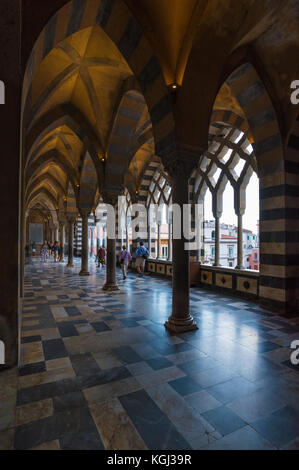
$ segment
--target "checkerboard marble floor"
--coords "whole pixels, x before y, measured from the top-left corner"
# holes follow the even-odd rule
[[[167,280],[150,277],[139,278],[131,273],[125,283],[118,272],[120,292],[109,294],[102,291],[105,276],[91,260],[91,277],[79,278],[80,263],[77,259],[73,270],[52,262],[42,265],[38,260],[26,266],[25,293],[22,322],[21,368],[0,373],[0,449],[104,449],[111,450],[270,449],[299,449],[299,368],[290,364],[290,344],[299,337],[299,319],[287,320],[264,311],[255,304],[192,288],[191,309],[200,330],[178,336],[167,334],[163,325],[171,311],[171,283]]]

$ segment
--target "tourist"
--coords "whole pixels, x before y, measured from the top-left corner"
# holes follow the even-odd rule
[[[56,264],[59,260],[59,256],[60,248],[59,242],[55,241],[53,249],[54,253],[54,261]]]
[[[32,244],[32,253],[34,257],[36,254],[36,245],[34,241]]]
[[[145,263],[146,261],[149,257],[149,251],[144,247],[144,243],[140,241],[140,245],[137,249],[135,253],[136,258],[136,262],[135,264],[137,271],[141,277],[143,276],[145,268]]]
[[[47,261],[48,253],[48,246],[47,242],[43,242],[45,243],[42,245],[41,253],[42,257],[42,261],[45,262]]]
[[[99,250],[98,253],[98,267],[103,267],[105,265],[106,259],[106,249],[103,245]]]
[[[120,255],[120,263],[123,274],[123,277],[125,281],[127,277],[128,264],[132,261],[132,257],[129,251],[127,251],[127,249],[125,245],[124,244],[122,251]]]

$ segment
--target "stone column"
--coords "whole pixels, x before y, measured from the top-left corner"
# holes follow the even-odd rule
[[[119,289],[116,279],[116,229],[115,231],[115,235],[112,239],[107,233],[107,254],[106,277],[106,282],[103,288],[104,291],[118,291]],[[114,208],[115,212],[117,210],[118,194],[107,192],[103,194],[103,198],[104,202]],[[109,218],[109,210],[107,216]],[[115,219],[116,221],[116,214]]]
[[[102,241],[103,247],[104,245],[107,249],[107,229],[106,225],[103,225],[103,243]]]
[[[152,241],[151,243],[151,225],[149,221],[148,223],[148,250],[151,258]]]
[[[88,244],[89,240],[88,235],[88,221],[91,210],[89,209],[82,209],[81,208],[80,213],[82,220],[82,250],[81,267],[80,276],[89,276],[89,248]]]
[[[96,224],[97,232],[97,254],[101,246],[100,232],[101,228],[100,230],[100,224],[98,220],[97,220]]]
[[[166,170],[172,177],[173,203],[177,205],[181,208],[181,218],[180,222],[181,230],[181,235],[180,239],[176,239],[173,233],[173,282],[172,286],[173,290],[172,299],[172,315],[165,324],[166,329],[172,332],[179,333],[198,329],[196,324],[189,311],[190,307],[190,253],[185,248],[185,243],[189,241],[185,239],[183,231],[183,210],[184,204],[189,204],[189,187],[188,183],[191,172],[195,165],[191,162],[187,164],[176,158],[163,162]]]
[[[218,267],[221,266],[220,261],[220,221],[220,217],[221,216],[217,215],[215,217],[215,257],[214,266]]]
[[[243,256],[243,214],[239,213],[238,215],[237,213],[238,219],[238,262],[236,268],[241,270],[244,269]]]
[[[24,181],[22,168],[20,170],[20,125],[21,119],[20,114],[22,83],[22,74],[19,66],[20,62],[21,27],[20,22],[20,3],[16,0],[1,0],[1,7],[0,24],[2,51],[0,58],[1,74],[0,79],[4,82],[5,92],[5,104],[0,106],[0,114],[2,133],[1,143],[2,161],[0,176],[0,201],[1,215],[0,248],[1,263],[0,267],[1,291],[0,326],[0,339],[5,345],[5,366],[0,365],[0,368],[16,366],[18,361],[18,320],[21,309],[21,302],[19,305],[19,282],[23,265],[24,255],[20,253],[20,234],[19,216],[20,204],[23,211],[20,190],[20,178]]]
[[[157,260],[161,259],[161,252],[160,254],[161,248],[161,225],[162,224],[158,223],[158,232],[157,249]]]
[[[59,231],[60,241],[59,239],[60,245],[60,257],[59,261],[62,262],[64,262],[65,261],[64,256],[65,238],[65,232],[64,227],[65,229],[65,224],[64,222],[60,222],[59,225]]]
[[[91,227],[91,256],[90,254],[91,258],[94,256],[94,246],[95,248],[94,239],[95,231],[95,227]]]
[[[69,268],[73,268],[74,266],[73,261],[74,263],[74,225],[75,219],[71,218],[68,218],[68,262],[67,267]]]
[[[53,240],[58,242],[59,241],[59,226],[57,227],[56,225],[55,228],[55,240]]]
[[[168,249],[168,261],[171,261],[172,259],[172,241],[173,235],[172,237],[173,230],[173,226],[170,222],[169,227],[169,232]]]

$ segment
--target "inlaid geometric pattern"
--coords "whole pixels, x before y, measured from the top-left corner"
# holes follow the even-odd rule
[[[257,173],[257,164],[253,149],[245,134],[240,130],[219,125],[208,150],[200,159],[199,166],[194,176],[195,180],[194,193],[194,199],[196,202],[200,196],[202,199],[205,191],[208,187],[212,194],[216,197],[220,198],[228,182],[229,182],[234,189],[235,193],[239,195],[238,199],[241,199],[241,192],[244,198],[245,190],[254,171]],[[242,201],[245,208],[245,202]]]
[[[169,281],[151,277],[138,278],[132,272],[125,283],[118,272],[120,292],[109,294],[102,292],[105,274],[90,261],[90,278],[79,278],[80,262],[75,260],[75,270],[69,270],[63,265],[51,263],[41,265],[38,260],[27,266],[22,324],[21,369],[2,373],[0,377],[0,449],[86,449],[133,450],[150,449],[159,450],[222,449],[273,449],[298,448],[299,428],[299,380],[298,367],[290,365],[290,343],[299,337],[299,319],[285,320],[268,313],[253,303],[195,289],[191,289],[191,312],[196,320],[200,330],[178,336],[169,335],[163,325],[171,311],[171,285]]]

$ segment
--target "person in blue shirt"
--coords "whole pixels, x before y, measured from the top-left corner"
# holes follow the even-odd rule
[[[140,241],[140,245],[137,249],[135,253],[136,258],[136,262],[135,265],[138,272],[140,276],[143,276],[144,272],[146,259],[148,259],[149,255],[149,251],[144,247],[144,243]]]

